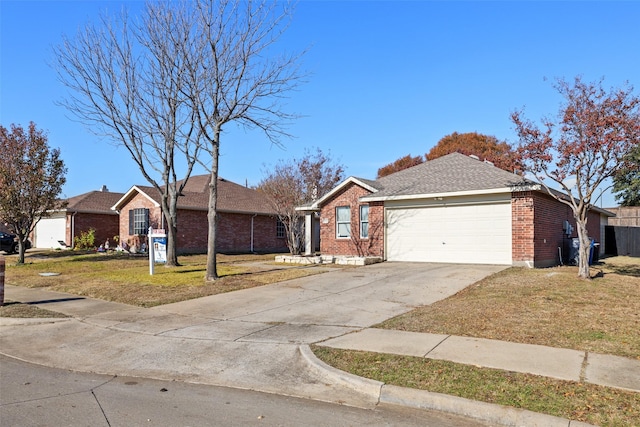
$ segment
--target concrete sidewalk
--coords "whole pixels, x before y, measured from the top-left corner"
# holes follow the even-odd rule
[[[315,358],[307,346],[313,343],[334,347],[429,357],[566,379],[587,381],[640,392],[640,364],[634,360],[568,350],[459,337],[370,329],[371,325],[450,295],[500,268],[490,267],[465,269],[460,266],[431,266],[403,264],[401,273],[391,264],[384,263],[376,266],[336,271],[266,286],[147,309],[43,290],[6,286],[6,297],[70,315],[68,319],[0,319],[0,351],[6,355],[52,367],[99,373],[176,380],[248,389],[372,408],[381,403],[401,404],[462,414],[494,424],[578,426],[583,424],[541,414],[426,392],[390,386],[374,381],[358,378],[327,366]]]
[[[445,360],[465,364],[531,374],[564,380],[586,382],[640,393],[640,360],[602,354],[589,353],[582,351],[485,339],[380,329],[364,329],[359,331],[324,341],[318,345],[336,348],[394,354]]]

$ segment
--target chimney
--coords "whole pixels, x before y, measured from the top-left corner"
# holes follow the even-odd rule
[[[102,185],[102,186],[100,190],[102,192],[107,192],[109,191],[106,185]]]

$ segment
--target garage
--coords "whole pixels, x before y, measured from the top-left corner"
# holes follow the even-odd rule
[[[385,210],[386,222],[386,258],[390,261],[459,263],[492,264],[512,264],[512,220],[510,194],[497,199],[472,199],[436,200],[431,202],[419,201],[401,205],[388,203]]]
[[[34,247],[39,248],[60,248],[61,246],[57,241],[65,241],[66,227],[66,215],[59,217],[42,218],[37,224],[35,230],[35,238]]]

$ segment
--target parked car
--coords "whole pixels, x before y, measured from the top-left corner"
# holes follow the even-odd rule
[[[15,235],[3,232],[0,232],[0,251],[3,251],[9,254],[12,254],[18,252],[18,243],[17,236]],[[25,245],[25,249],[31,249],[31,243],[28,239]]]

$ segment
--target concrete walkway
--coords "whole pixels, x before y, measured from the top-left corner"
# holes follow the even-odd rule
[[[640,361],[577,351],[470,338],[374,329],[369,327],[386,319],[447,297],[503,267],[402,264],[384,263],[355,269],[337,270],[291,281],[147,309],[43,290],[6,286],[6,299],[29,303],[73,316],[66,319],[20,319],[0,318],[0,353],[27,361],[53,367],[99,373],[185,381],[240,388],[341,403],[367,408],[383,403],[399,404],[451,412],[498,424],[576,426],[580,423],[526,411],[421,391],[405,389],[355,377],[327,366],[314,357],[307,345],[314,343],[325,346],[427,357],[578,381],[586,381],[640,392]]]

